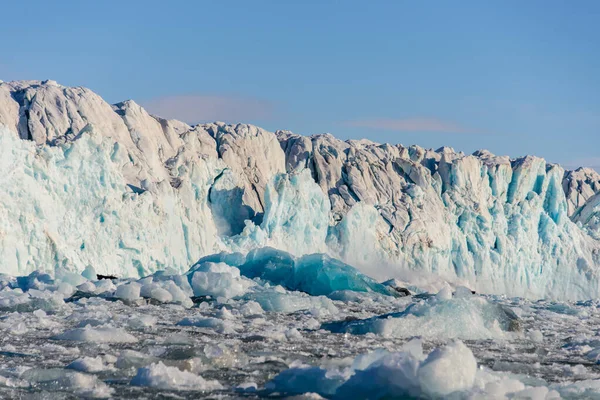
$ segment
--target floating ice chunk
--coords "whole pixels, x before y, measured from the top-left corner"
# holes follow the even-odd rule
[[[142,314],[132,317],[128,321],[128,326],[135,329],[142,329],[151,327],[156,325],[158,318],[152,315]]]
[[[377,399],[388,398],[417,397],[421,391],[417,377],[417,373],[419,365],[419,360],[411,353],[400,352],[398,353],[387,353],[379,354],[372,364],[363,369],[358,371],[345,383],[337,391],[335,399],[355,399],[368,398]]]
[[[24,315],[15,313],[8,316],[0,322],[0,327],[5,330],[9,333],[13,335],[22,335],[26,334],[29,330],[28,325],[25,321]]]
[[[31,311],[38,309],[41,309],[45,311],[57,311],[63,308],[65,304],[62,293],[48,290],[42,290],[30,289],[27,293],[30,298],[29,302],[23,307],[19,307],[18,311],[24,312]]]
[[[293,256],[287,252],[269,247],[262,247],[251,251],[247,254],[245,262],[239,266],[241,273],[251,279],[260,278],[276,284],[284,284],[293,277],[295,260]]]
[[[363,320],[344,321],[325,323],[322,327],[335,333],[342,333],[365,334],[370,332],[392,337],[409,337],[420,336],[430,338],[445,338],[478,339],[501,338],[506,336],[508,331],[516,331],[520,329],[520,323],[518,317],[509,309],[500,305],[489,302],[485,299],[477,296],[470,297],[452,298],[448,300],[442,300],[437,295],[426,300],[409,305],[404,311],[395,313],[387,314]]]
[[[317,367],[299,367],[295,368],[291,368],[282,372],[264,386],[268,392],[276,392],[283,393],[287,395],[294,395],[313,392],[329,397],[335,394],[337,389],[344,383],[344,378],[340,376],[329,374],[327,370]]]
[[[452,291],[452,290],[449,285],[445,285],[436,295],[437,300],[451,300],[453,296]]]
[[[520,381],[516,379],[505,378],[497,379],[493,376],[487,376],[481,377],[477,380],[481,380],[481,384],[484,388],[483,391],[485,395],[482,394],[482,398],[505,398],[506,394],[520,392],[525,389],[525,385]]]
[[[208,296],[231,298],[243,295],[254,283],[240,276],[240,271],[237,267],[232,267],[224,263],[206,262],[195,267],[191,275],[191,283],[195,296]]]
[[[77,328],[69,330],[52,338],[56,340],[62,340],[77,341],[97,343],[133,343],[138,342],[136,338],[122,329],[109,327],[95,327],[87,326],[83,328]]]
[[[387,287],[378,283],[347,264],[323,254],[313,254],[304,256],[297,260],[295,267],[294,282],[293,289],[307,292],[312,295],[326,295],[339,290],[348,290],[362,292],[375,292],[388,295],[392,294]]]
[[[468,394],[473,389],[478,371],[476,361],[471,351],[463,343],[458,341],[432,351],[427,357],[423,356],[420,340],[413,340],[403,347],[403,351],[392,353],[382,350],[358,356],[352,364],[351,371],[330,370],[320,367],[293,366],[281,373],[265,385],[267,391],[291,395],[307,393],[316,393],[324,397],[338,400],[404,398],[444,398],[453,393]],[[525,386],[519,386],[516,390],[523,390]]]
[[[98,380],[94,375],[90,375],[70,370],[62,369],[32,369],[24,372],[21,376],[21,379],[28,381],[39,390],[54,391],[71,391],[83,397],[100,398],[107,398],[111,396],[113,391],[110,387],[103,382]]]
[[[454,296],[455,297],[459,298],[466,297],[470,297],[474,294],[472,290],[464,286],[458,286],[455,291]]]
[[[132,350],[123,350],[119,355],[116,361],[115,366],[120,369],[135,368],[139,368],[148,365],[157,361],[158,360],[156,357]]]
[[[265,292],[250,294],[248,298],[257,302],[264,311],[273,312],[278,312],[291,313],[302,310],[311,310],[315,313],[323,313],[324,315],[333,314],[340,312],[331,300],[322,296],[308,296],[298,292],[280,293],[273,291],[265,291]]]
[[[396,294],[385,286],[368,277],[349,265],[323,254],[312,254],[296,259],[290,254],[284,251],[266,247],[253,250],[247,255],[245,263],[239,266],[241,273],[250,278],[260,278],[285,287],[290,290],[302,291],[312,295],[327,295],[335,291],[348,290],[363,292],[375,292],[388,295]]]
[[[166,344],[183,345],[192,345],[193,341],[189,336],[184,333],[175,332],[164,339],[164,343]]]
[[[57,288],[57,292],[62,294],[65,299],[70,297],[78,290],[70,284],[65,282],[61,282],[58,286]]]
[[[433,350],[426,359],[419,367],[417,375],[419,383],[424,393],[432,397],[439,397],[446,396],[454,392],[470,389],[473,386],[477,369],[477,363],[470,349],[461,342],[457,341],[444,347]]]
[[[574,382],[568,382],[551,385],[552,390],[548,395],[547,399],[558,399],[562,396],[568,399],[596,399],[599,397],[600,389],[600,380],[595,379],[593,380],[585,380]]]
[[[191,286],[187,277],[188,276],[182,275],[176,275],[170,277],[169,281],[173,283],[179,287],[186,295],[186,296],[191,297],[193,294],[193,290]]]
[[[214,330],[217,332],[227,334],[231,333],[235,333],[234,326],[232,322],[210,317],[203,317],[199,316],[197,317],[187,317],[177,323],[177,325],[182,326],[191,326],[203,328],[209,328]]]
[[[156,283],[152,283],[152,279],[150,276],[148,280],[148,278],[144,278],[137,281],[137,283],[141,285],[140,292],[140,296],[146,298],[152,298],[151,293],[152,289],[160,287]]]
[[[23,293],[21,289],[12,290],[8,289],[9,290],[4,290],[0,291],[0,309],[4,311],[14,311],[23,310],[23,311],[27,308],[29,308],[30,298],[29,294]]]
[[[285,337],[289,340],[301,340],[302,338],[302,336],[300,332],[295,328],[291,328],[285,331]]]
[[[224,307],[223,307],[217,312],[217,316],[219,319],[226,320],[235,320],[236,318],[231,311]]]
[[[30,383],[20,379],[10,377],[0,376],[0,386],[10,388],[28,388],[30,385]]]
[[[240,311],[244,317],[264,314],[264,311],[259,303],[255,301],[249,301],[244,304],[244,305],[240,307]]]
[[[95,286],[96,286],[95,292],[96,294],[100,294],[110,292],[114,292],[117,288],[115,285],[111,280],[107,279],[102,279],[104,280],[99,280],[95,282]]]
[[[89,280],[81,275],[73,272],[70,272],[60,269],[55,273],[55,281],[65,282],[70,284],[73,286],[78,286]]]
[[[243,264],[246,260],[246,256],[243,254],[238,252],[230,253],[224,252],[213,254],[201,258],[190,270],[192,273],[198,265],[199,266],[206,262],[220,263],[222,262],[227,264],[231,266],[238,267]]]
[[[544,337],[541,331],[539,330],[532,330],[528,332],[529,339],[537,343],[541,343],[544,341]]]
[[[192,307],[193,303],[189,296],[175,282],[169,280],[164,282],[163,285],[164,289],[168,291],[171,296],[173,302],[178,303],[186,307]],[[187,283],[187,279],[185,282]]]
[[[527,388],[518,392],[514,393],[514,397],[518,399],[539,400],[543,400],[552,399],[552,397],[547,397],[549,393],[549,388],[541,386],[539,387],[535,387]],[[553,398],[557,399],[561,396]]]
[[[80,284],[77,286],[77,290],[78,290],[85,293],[92,293],[96,292],[97,288],[97,287],[93,282],[89,281],[85,281],[84,283]]]
[[[170,390],[198,390],[203,391],[218,390],[223,388],[221,384],[215,380],[206,380],[200,376],[186,371],[182,371],[175,367],[166,366],[161,362],[139,369],[136,376],[131,380],[131,384],[137,386],[144,386]]]
[[[118,286],[115,293],[115,297],[116,297],[122,300],[129,301],[134,301],[140,299],[140,292],[142,287],[139,283],[135,282],[129,282],[131,283],[122,284]]]
[[[71,369],[83,372],[93,373],[102,371],[107,369],[103,359],[99,356],[94,358],[90,357],[83,357],[75,360],[66,367],[67,369]]]
[[[30,275],[17,277],[17,284],[23,291],[27,291],[31,289],[39,289],[43,290],[46,286],[54,283],[54,281],[50,275],[46,273],[39,271],[33,271]]]
[[[148,276],[146,276],[139,279],[136,282],[142,286],[142,287],[146,285],[152,284],[154,280],[154,276],[152,275]]]
[[[256,392],[258,388],[258,384],[252,381],[248,381],[250,382],[244,382],[235,387],[236,391],[249,392]]]
[[[85,279],[90,280],[97,280],[97,274],[95,269],[90,265],[88,265],[81,274]]]
[[[170,292],[159,285],[154,283],[143,285],[140,291],[140,295],[143,297],[150,298],[163,303],[167,303],[172,301],[173,297]]]

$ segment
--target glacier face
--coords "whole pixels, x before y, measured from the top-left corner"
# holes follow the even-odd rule
[[[477,291],[532,297],[579,299],[600,296],[600,174],[590,170],[567,171],[540,158],[529,156],[514,160],[482,151],[468,156],[445,147],[436,151],[365,141],[341,141],[328,134],[306,137],[283,131],[272,133],[250,125],[216,123],[193,126],[152,116],[131,100],[111,106],[88,89],[63,87],[52,81],[0,82],[0,221],[0,271],[21,276],[37,269],[79,271],[91,266],[100,273],[139,277],[167,267],[183,272],[203,256],[222,251],[246,253],[255,248],[269,246],[300,256],[320,252],[341,259],[377,280],[398,277],[405,280],[433,277],[468,285]]]

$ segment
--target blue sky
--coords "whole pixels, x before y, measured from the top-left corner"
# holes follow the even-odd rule
[[[600,166],[600,1],[513,0],[491,1],[245,1],[66,1],[54,2],[29,0],[3,3],[0,30],[0,79],[54,79],[65,85],[81,85],[93,89],[111,103],[131,98],[160,115],[196,122],[210,120],[253,123],[270,130],[285,129],[304,134],[329,132],[341,138],[367,138],[375,141],[437,147],[447,145],[469,153],[483,147],[495,153],[516,156],[534,154],[569,165]]]

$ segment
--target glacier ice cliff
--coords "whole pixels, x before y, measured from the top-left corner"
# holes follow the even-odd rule
[[[354,140],[342,141],[328,134],[306,137],[286,131],[270,132],[251,125],[215,123],[194,125],[150,115],[132,100],[112,105],[88,89],[65,87],[51,81],[0,82],[0,272],[23,276],[34,270],[81,272],[91,265],[98,273],[140,277],[168,267],[183,272],[203,256],[223,251],[245,253],[267,245],[298,256],[322,252],[352,265],[376,280],[430,276],[466,285],[481,292],[563,299],[582,299],[600,296],[600,174],[588,169],[569,171],[534,156],[512,159],[481,151],[468,155],[446,148],[435,150]]]

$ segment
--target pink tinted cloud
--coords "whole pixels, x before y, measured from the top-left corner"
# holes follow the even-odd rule
[[[234,123],[258,119],[267,119],[272,115],[273,107],[270,103],[257,99],[229,96],[191,95],[178,95],[157,98],[141,103],[149,113],[168,119],[175,119],[190,123],[220,121]]]
[[[347,126],[363,128],[376,129],[404,132],[436,132],[459,133],[472,133],[476,131],[464,127],[459,124],[453,122],[440,120],[435,118],[406,118],[404,119],[367,119],[350,121],[346,123]]]

